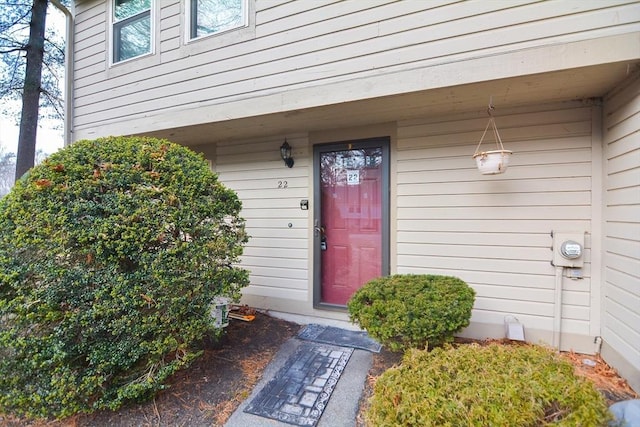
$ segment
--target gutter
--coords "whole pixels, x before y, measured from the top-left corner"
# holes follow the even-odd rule
[[[73,71],[74,24],[74,17],[70,10],[58,0],[50,0],[53,5],[65,15],[66,20],[65,55],[65,72],[64,95],[64,147],[70,145],[72,141],[73,125],[73,82],[74,78]]]

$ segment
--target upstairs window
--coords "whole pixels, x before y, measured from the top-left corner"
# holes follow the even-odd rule
[[[151,53],[151,4],[152,0],[114,0],[113,21],[113,62],[119,62],[146,54]]]
[[[190,38],[193,39],[208,35],[222,32],[237,28],[242,27],[247,25],[247,0],[190,0]]]

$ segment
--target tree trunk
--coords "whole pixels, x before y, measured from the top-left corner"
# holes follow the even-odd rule
[[[26,67],[22,103],[22,107],[16,164],[16,181],[34,165],[35,156],[41,86],[41,80],[44,51],[45,29],[48,0],[34,0],[33,2],[28,45],[26,47]]]

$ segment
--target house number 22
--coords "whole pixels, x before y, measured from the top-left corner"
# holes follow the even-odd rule
[[[288,188],[288,183],[287,181],[283,181],[279,180],[278,183],[277,188],[280,189],[284,189]]]

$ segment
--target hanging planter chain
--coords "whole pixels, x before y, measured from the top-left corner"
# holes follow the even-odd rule
[[[490,104],[487,110],[489,116],[489,120],[474,154],[472,157],[476,160],[477,166],[482,174],[499,174],[506,171],[509,161],[509,157],[513,152],[509,150],[505,150],[491,111],[494,107]],[[496,150],[488,151],[480,151],[480,148],[490,126],[494,135],[496,146]]]
[[[481,154],[479,151],[481,145],[483,141],[490,126],[492,127],[492,129],[496,143],[496,150],[500,150],[504,151],[503,144],[496,125],[495,120],[490,111],[495,107],[490,106],[487,110],[489,117],[489,121],[486,126],[475,152],[474,157],[479,154]]]

